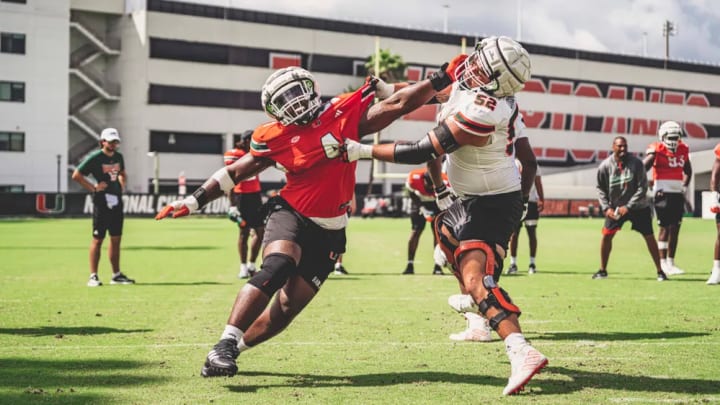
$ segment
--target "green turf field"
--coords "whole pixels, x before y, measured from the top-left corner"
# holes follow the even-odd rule
[[[687,219],[684,224],[676,263],[688,273],[659,284],[642,238],[627,226],[616,238],[607,280],[590,280],[599,265],[600,219],[541,219],[539,230],[538,274],[527,276],[527,235],[520,236],[519,275],[500,280],[524,312],[520,320],[527,336],[551,361],[519,397],[504,398],[500,395],[510,371],[502,343],[455,343],[447,336],[464,328],[464,320],[447,306],[447,297],[458,290],[454,276],[432,276],[430,232],[423,234],[414,276],[403,276],[409,219],[352,219],[349,229],[348,276],[331,276],[316,299],[282,335],[241,355],[238,361],[240,372],[235,378],[202,379],[198,374],[208,350],[218,339],[241,281],[237,279],[236,228],[226,219],[188,218],[158,222],[148,219],[126,219],[122,256],[122,270],[139,282],[134,286],[109,286],[110,269],[106,256],[102,257],[100,275],[105,287],[86,288],[90,219],[0,221],[0,403],[17,404],[40,403],[230,404],[302,403],[323,404],[475,404],[496,402],[545,404],[618,403],[720,403],[720,286],[704,285],[711,267],[715,229],[714,221]]]

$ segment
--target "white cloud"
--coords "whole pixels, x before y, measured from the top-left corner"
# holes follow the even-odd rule
[[[663,36],[663,22],[669,19],[677,25],[677,35],[670,37],[670,58],[700,61],[720,64],[720,9],[716,0],[611,0],[601,1],[581,0],[510,0],[492,3],[488,0],[418,0],[411,2],[402,2],[382,0],[315,0],[311,2],[292,0],[181,0],[193,2],[290,14],[429,30],[441,31],[446,11],[450,33],[486,35],[493,34],[516,36],[517,4],[521,1],[523,6],[522,40],[533,43],[605,52],[642,55],[644,41],[649,57],[664,58],[666,40]],[[491,8],[491,3],[499,6]],[[446,10],[442,5],[450,5]]]

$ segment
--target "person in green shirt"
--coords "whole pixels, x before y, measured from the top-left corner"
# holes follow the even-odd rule
[[[120,139],[117,129],[107,128],[102,131],[100,139],[100,149],[90,154],[77,168],[71,178],[93,194],[93,237],[90,247],[90,277],[87,284],[90,288],[103,285],[97,274],[102,244],[106,234],[110,234],[110,244],[108,248],[108,254],[113,272],[111,284],[134,284],[135,280],[129,278],[120,271],[120,247],[124,217],[123,210],[122,194],[125,188],[126,180],[125,166],[123,156],[117,151]],[[88,180],[88,175],[93,177],[94,183]]]

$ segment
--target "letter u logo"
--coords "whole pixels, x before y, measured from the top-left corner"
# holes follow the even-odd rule
[[[46,204],[46,194],[36,194],[36,211],[43,214],[58,214],[64,212],[64,206],[65,204],[64,195],[60,194],[55,194],[55,199],[54,208],[48,208]]]

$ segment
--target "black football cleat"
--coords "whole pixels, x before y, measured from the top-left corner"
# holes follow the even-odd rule
[[[222,376],[231,377],[235,375],[238,369],[236,364],[236,360],[239,354],[236,339],[222,339],[215,345],[208,355],[201,371],[202,377],[218,377]]]

